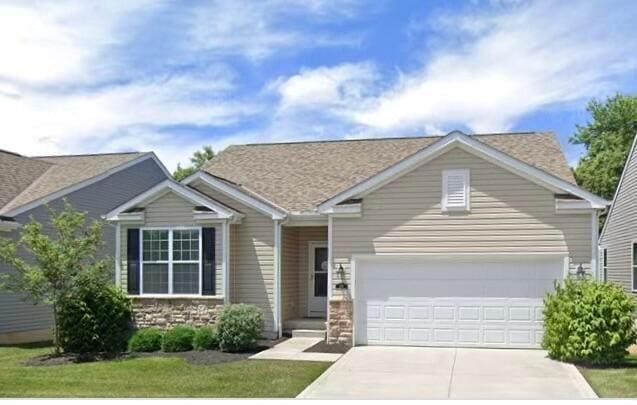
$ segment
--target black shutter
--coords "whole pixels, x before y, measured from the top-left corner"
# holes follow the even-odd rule
[[[215,262],[215,228],[202,228],[202,243],[203,249],[202,256],[203,262],[202,269],[202,295],[215,295],[215,273],[216,269]]]
[[[129,294],[138,295],[140,292],[139,279],[140,281],[140,249],[139,242],[140,238],[139,229],[127,229],[127,290]]]

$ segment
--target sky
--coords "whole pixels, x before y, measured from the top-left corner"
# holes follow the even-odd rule
[[[637,2],[631,0],[506,1],[384,0],[267,0],[170,1],[164,0],[54,1],[0,0],[0,148],[31,156],[153,150],[171,170],[205,144],[219,151],[231,144],[443,134],[457,129],[467,133],[555,130],[570,164],[574,166],[584,150],[567,139],[590,118],[585,110],[588,100],[637,91]]]

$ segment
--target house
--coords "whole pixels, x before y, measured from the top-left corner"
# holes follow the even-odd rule
[[[110,210],[169,177],[169,173],[153,153],[124,153],[66,156],[28,157],[5,151],[0,151],[0,236],[19,238],[19,227],[32,217],[46,225],[49,217],[46,205],[56,209],[61,208],[63,199],[67,199],[76,209],[87,212],[90,218],[99,219]],[[34,305],[15,294],[0,291],[0,344],[46,340],[51,338],[52,312],[47,305]],[[109,224],[105,228],[105,254],[115,257],[115,228]],[[0,272],[12,271],[6,264],[0,264]]]
[[[240,145],[229,147],[180,184],[169,179],[125,203],[106,215],[120,230],[117,264],[119,284],[134,298],[136,322],[141,326],[169,326],[180,323],[203,324],[213,322],[220,305],[241,302],[257,305],[265,314],[265,331],[270,337],[320,324],[329,341],[361,345],[420,345],[510,347],[538,347],[542,333],[542,298],[556,280],[578,271],[597,272],[597,217],[609,203],[577,186],[553,133],[532,133],[468,135],[455,131],[445,136]]]
[[[637,294],[637,138],[636,136],[630,151],[608,215],[599,240],[601,264],[601,277],[606,280],[618,283],[623,286],[625,290],[633,295]]]

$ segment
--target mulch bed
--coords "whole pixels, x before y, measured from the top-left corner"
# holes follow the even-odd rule
[[[316,344],[304,350],[304,352],[324,353],[341,354],[346,353],[350,348],[350,346],[339,343],[335,344],[328,344],[323,340]]]
[[[268,349],[284,340],[269,340],[259,341],[259,346],[253,351],[238,353],[229,353],[218,351],[193,351],[169,353],[161,352],[144,353],[130,352],[118,354],[102,353],[98,353],[84,354],[80,355],[71,353],[41,355],[28,360],[24,364],[27,366],[52,366],[90,362],[145,357],[180,357],[185,359],[188,363],[200,365],[209,365],[244,360],[261,351]]]

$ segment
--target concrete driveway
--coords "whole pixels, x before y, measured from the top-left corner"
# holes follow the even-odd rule
[[[472,399],[567,399],[596,398],[595,394],[574,366],[547,359],[545,351],[536,350],[392,347],[354,347],[300,394],[298,398],[387,399],[437,399],[441,398]]]

